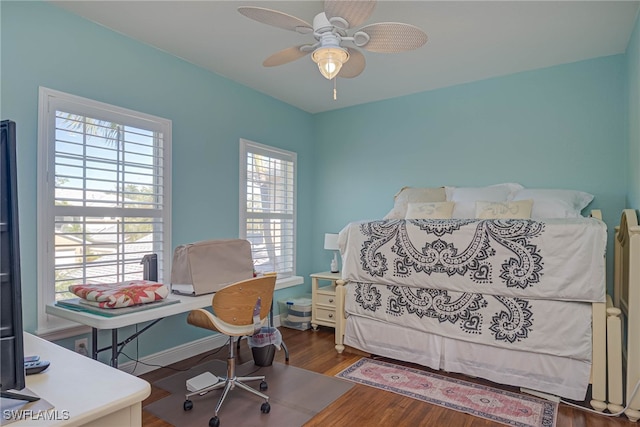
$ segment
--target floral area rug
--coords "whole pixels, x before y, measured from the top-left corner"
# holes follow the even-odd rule
[[[507,425],[527,427],[555,427],[558,407],[558,403],[523,394],[519,394],[411,368],[380,361],[363,358],[335,376],[358,383],[393,392],[419,400]]]

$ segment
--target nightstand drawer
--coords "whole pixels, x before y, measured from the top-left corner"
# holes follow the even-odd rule
[[[335,294],[331,295],[327,295],[318,293],[317,296],[317,301],[315,301],[315,303],[325,305],[335,306],[336,302],[336,298]]]
[[[335,309],[325,308],[317,306],[316,309],[316,319],[319,321],[327,322],[331,323],[335,323],[336,313]]]

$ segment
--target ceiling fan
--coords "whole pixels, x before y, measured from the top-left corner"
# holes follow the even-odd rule
[[[374,23],[354,30],[370,17],[376,5],[376,0],[324,0],[324,11],[315,16],[312,25],[303,20],[291,15],[271,9],[249,6],[238,7],[238,11],[245,16],[259,22],[303,34],[312,34],[316,41],[312,43],[295,46],[280,51],[268,57],[262,64],[267,67],[282,65],[294,61],[311,53],[312,60],[316,62],[322,75],[330,80],[336,77],[351,78],[358,76],[364,70],[366,63],[364,55],[359,49],[381,53],[395,53],[415,49],[425,44],[428,36],[417,27],[409,24],[392,22]]]

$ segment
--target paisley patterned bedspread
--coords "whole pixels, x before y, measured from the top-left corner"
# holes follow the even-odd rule
[[[539,221],[510,219],[504,220],[385,220],[350,223],[339,234],[339,244],[343,262],[342,279],[357,282],[417,287],[433,290],[450,291],[507,297],[590,302],[605,302],[605,275],[606,225],[593,217]]]
[[[363,316],[405,327],[410,330],[424,331],[451,338],[509,349],[562,356],[585,361],[591,361],[591,303],[544,300],[530,300],[519,298],[487,295],[372,283],[349,282],[347,286],[345,309],[350,316]]]

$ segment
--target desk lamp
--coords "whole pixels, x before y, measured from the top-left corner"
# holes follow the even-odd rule
[[[339,272],[337,255],[339,250],[338,243],[338,234],[326,233],[324,241],[324,250],[330,250],[334,251],[334,256],[331,262],[331,273],[335,273]]]

